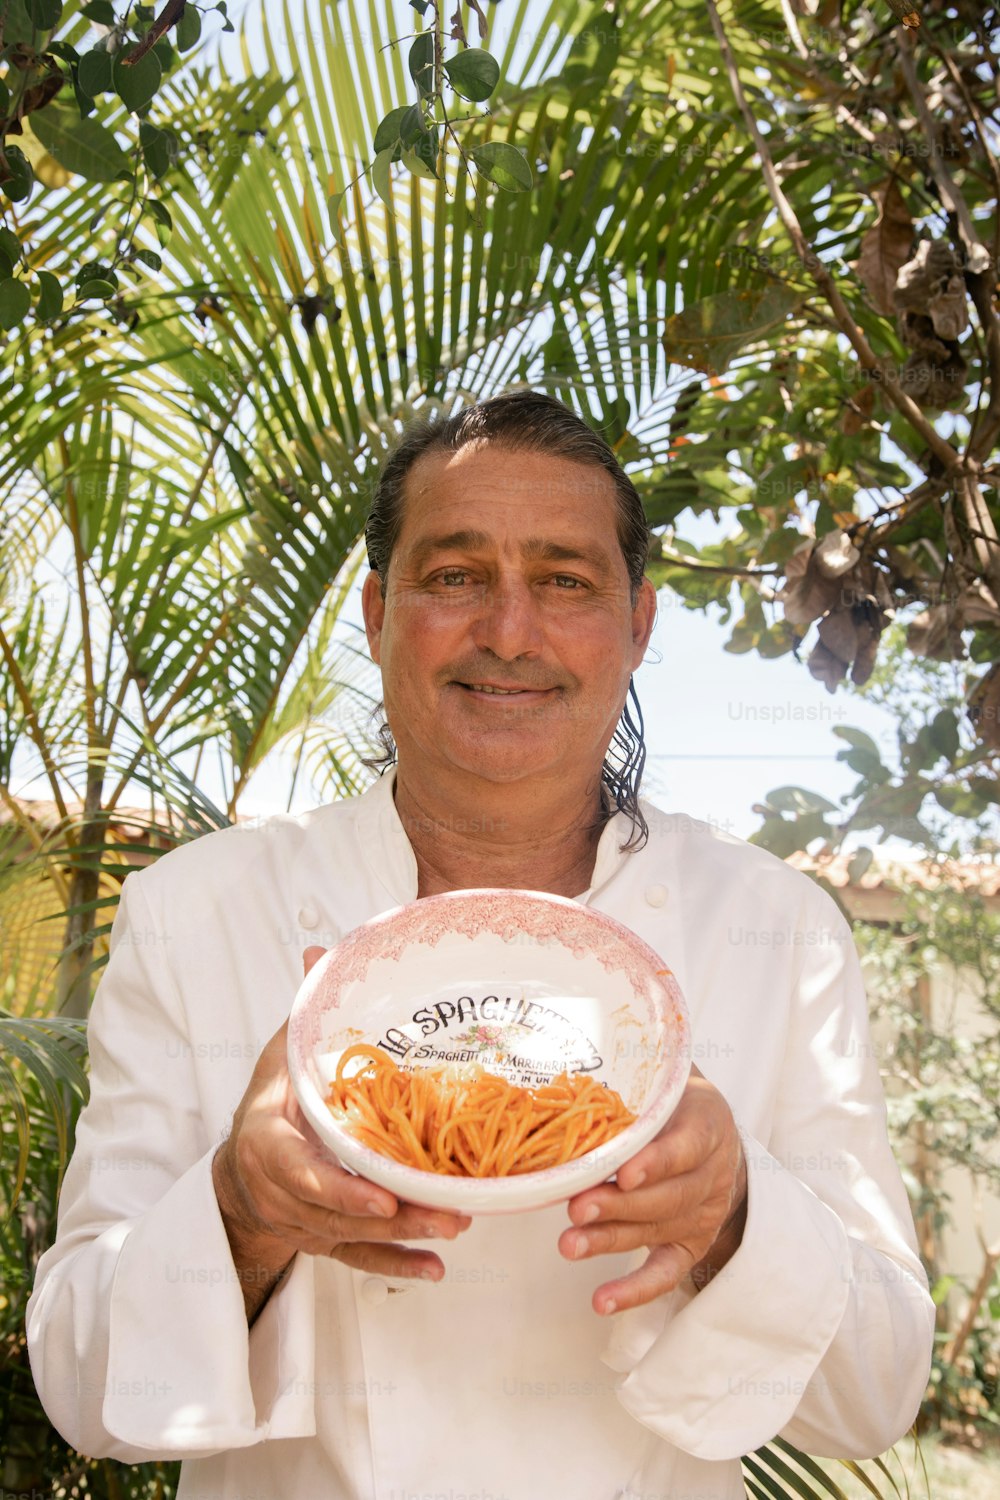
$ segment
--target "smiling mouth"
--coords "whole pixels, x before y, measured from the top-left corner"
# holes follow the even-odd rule
[[[460,682],[456,684],[468,692],[480,695],[509,696],[521,696],[525,694],[536,694],[549,692],[553,690],[527,686],[505,687],[483,683],[470,683]]]

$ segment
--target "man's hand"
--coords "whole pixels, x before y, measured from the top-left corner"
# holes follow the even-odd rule
[[[689,1274],[698,1287],[705,1285],[724,1266],[739,1247],[745,1221],[747,1184],[746,1167],[739,1135],[725,1098],[693,1066],[691,1076],[671,1121],[653,1140],[619,1169],[616,1184],[604,1184],[571,1198],[568,1208],[573,1227],[560,1236],[559,1251],[569,1260],[650,1247],[644,1266],[629,1275],[597,1287],[592,1300],[595,1311],[605,1315],[647,1303],[672,1290]]]
[[[384,1276],[440,1280],[444,1273],[443,1261],[431,1252],[407,1249],[397,1241],[431,1238],[452,1239],[472,1221],[467,1217],[401,1204],[390,1192],[342,1169],[325,1152],[298,1106],[286,1065],[287,1021],[265,1046],[234,1118],[231,1133],[213,1160],[213,1181],[251,1322],[297,1252],[334,1257],[355,1268]],[[303,961],[306,974],[325,949],[307,948]]]

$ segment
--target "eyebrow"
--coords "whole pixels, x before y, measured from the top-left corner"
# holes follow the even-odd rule
[[[522,556],[528,561],[569,562],[585,562],[601,572],[611,572],[612,564],[607,553],[601,547],[592,547],[581,544],[563,544],[541,537],[528,537],[521,545]],[[490,551],[494,545],[494,539],[487,533],[473,529],[463,529],[427,538],[416,545],[411,555],[411,564],[418,569],[438,553],[451,551],[475,554]]]

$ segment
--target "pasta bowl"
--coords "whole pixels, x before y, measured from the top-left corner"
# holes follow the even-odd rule
[[[552,1205],[608,1179],[665,1125],[682,1094],[690,1069],[690,1033],[685,1001],[665,961],[622,923],[567,898],[527,890],[487,889],[443,893],[382,914],[350,932],[311,969],[293,1002],[288,1031],[288,1066],[296,1097],[318,1137],[342,1165],[414,1204],[469,1214],[517,1212]],[[342,1054],[361,1043],[405,1071],[473,1063],[523,1089],[542,1089],[561,1073],[584,1076],[617,1092],[635,1119],[601,1145],[559,1165],[502,1176],[452,1176],[399,1163],[361,1140],[327,1103]]]

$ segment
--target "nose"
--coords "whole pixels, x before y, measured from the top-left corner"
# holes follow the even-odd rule
[[[522,656],[536,657],[541,651],[543,638],[540,604],[529,582],[517,574],[504,574],[494,579],[484,591],[473,627],[473,639],[478,649],[490,651],[502,660],[510,661]]]

